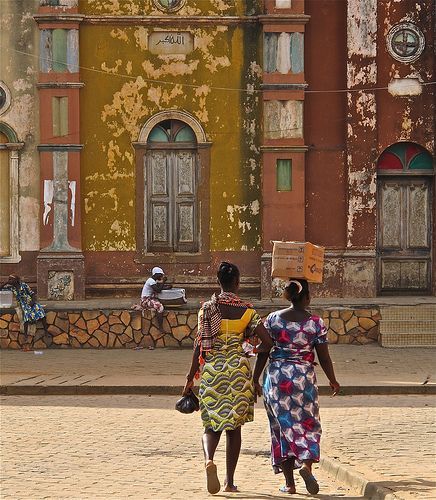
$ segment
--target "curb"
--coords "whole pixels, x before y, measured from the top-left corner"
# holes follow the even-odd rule
[[[324,456],[319,463],[320,467],[330,476],[337,481],[342,483],[358,491],[359,494],[370,500],[398,500],[402,498],[398,496],[392,490],[382,485],[378,482],[371,481],[367,479],[360,473],[353,471],[342,464],[338,461]]]
[[[149,386],[144,385],[138,386],[118,386],[100,385],[96,386],[90,385],[2,385],[0,388],[0,395],[4,396],[41,395],[53,396],[58,395],[181,395],[184,386],[159,386],[155,385]],[[342,387],[339,396],[378,395],[436,395],[436,384],[432,385],[404,386],[348,386]],[[330,387],[324,386],[319,386],[319,394],[323,396],[330,395],[331,391]]]

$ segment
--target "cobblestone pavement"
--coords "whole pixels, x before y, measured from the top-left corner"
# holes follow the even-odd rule
[[[112,396],[46,397],[19,396],[1,398],[1,451],[2,499],[56,499],[60,498],[79,499],[109,498],[161,499],[212,498],[205,492],[202,456],[200,446],[201,424],[199,415],[183,415],[173,410],[175,397]],[[268,461],[269,437],[265,412],[261,405],[256,412],[256,421],[246,425],[243,431],[243,447],[236,478],[240,494],[218,494],[217,498],[262,499],[287,498],[277,491],[283,477],[273,475]],[[318,469],[322,495],[317,498],[355,500],[363,498],[334,482]],[[224,471],[224,447],[222,442],[217,455],[217,461],[221,478]],[[310,497],[305,493],[292,496],[297,500]],[[298,491],[306,492],[298,477],[297,482]],[[326,408],[326,417],[331,413]]]
[[[122,349],[88,350],[75,349],[69,350],[44,350],[36,356],[33,352],[0,351],[1,385],[45,385],[154,386],[179,386],[184,384],[184,378],[189,367],[193,352],[189,349],[157,349],[153,351]],[[426,381],[430,385],[436,383],[436,372],[434,360],[436,350],[427,348],[386,349],[376,345],[359,346],[339,345],[331,345],[330,349],[338,379],[343,386],[388,386],[421,385]],[[327,381],[321,369],[317,370],[320,385],[326,385]]]
[[[352,470],[362,473],[366,479],[376,482],[387,488],[392,489],[398,497],[406,499],[436,499],[436,400],[430,396],[351,396],[338,399],[322,398],[322,410],[324,435],[323,450],[330,458],[335,458]]]

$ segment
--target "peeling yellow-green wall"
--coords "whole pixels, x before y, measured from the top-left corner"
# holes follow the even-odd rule
[[[140,130],[146,121],[157,112],[168,109],[184,109],[200,121],[211,144],[210,187],[210,212],[211,250],[242,250],[258,248],[260,241],[260,154],[259,150],[260,102],[259,85],[261,73],[258,58],[259,29],[253,24],[226,26],[215,25],[187,28],[195,37],[194,51],[187,55],[170,56],[152,55],[147,49],[147,38],[153,29],[141,26],[82,25],[80,29],[80,54],[81,78],[85,85],[81,92],[81,133],[84,146],[82,153],[83,230],[84,246],[86,250],[135,250],[135,225],[144,223],[136,220],[135,197],[135,152],[131,143],[138,140]],[[151,1],[89,0],[80,4],[81,13],[97,15],[115,15],[163,14],[154,8]],[[254,13],[240,10],[251,6],[251,2],[209,1],[198,0],[179,10],[178,15],[244,15]]]

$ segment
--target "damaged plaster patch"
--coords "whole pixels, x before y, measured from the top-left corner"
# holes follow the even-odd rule
[[[113,234],[118,237],[127,237],[129,236],[130,228],[130,224],[125,221],[123,221],[115,220],[112,224],[110,228],[109,233]]]
[[[388,83],[388,89],[389,93],[393,96],[416,96],[421,94],[423,89],[422,85],[418,79],[414,78],[395,78]]]
[[[349,172],[349,201],[347,221],[347,247],[353,247],[352,239],[355,229],[355,218],[363,213],[372,213],[376,206],[376,172],[372,173],[365,170]]]
[[[349,58],[355,56],[372,57],[376,57],[377,13],[377,0],[367,0],[363,1],[352,1],[348,2],[347,31],[347,36],[348,54]]]
[[[111,37],[114,38],[127,42],[129,39],[127,34],[124,30],[117,28],[118,29],[113,29],[110,33]]]
[[[30,89],[33,87],[32,83],[27,80],[26,80],[22,78],[19,79],[14,81],[13,84],[13,88],[17,91],[25,91]]]
[[[20,248],[23,250],[35,250],[35,245],[39,244],[39,215],[40,207],[39,200],[34,197],[30,197],[20,196],[19,206],[20,214],[24,214],[25,216],[20,217]]]
[[[231,9],[232,7],[232,5],[227,2],[226,2],[223,0],[211,0],[212,5],[220,12],[225,12]]]
[[[117,74],[122,64],[122,60],[121,59],[117,59],[115,62],[115,66],[111,67],[106,66],[106,62],[103,62],[101,65],[101,69],[106,72],[110,74]]]
[[[240,215],[247,212],[253,215],[258,215],[260,210],[260,205],[258,200],[255,200],[248,205],[228,205],[226,210],[228,214],[228,218],[230,222],[235,223],[235,215]]]
[[[14,129],[20,139],[24,139],[28,133],[35,135],[35,126],[32,119],[33,115],[35,99],[34,99],[33,95],[27,93],[18,95],[14,98],[11,106],[7,112],[7,119],[8,121]]]
[[[355,109],[359,117],[359,125],[369,128],[371,130],[375,130],[376,126],[376,99],[374,93],[364,92],[359,92],[356,100],[355,101]]]
[[[377,82],[377,65],[376,61],[372,61],[365,65],[353,63],[352,61],[349,61],[347,65],[347,77],[348,87],[371,84]]]

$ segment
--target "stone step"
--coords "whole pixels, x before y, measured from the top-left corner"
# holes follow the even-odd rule
[[[405,331],[412,332],[415,334],[422,333],[434,333],[436,336],[436,322],[432,320],[386,320],[384,319],[380,321],[380,334],[391,334],[405,332]]]
[[[402,333],[385,333],[380,336],[380,344],[384,347],[398,348],[405,347],[436,347],[436,333],[414,333],[404,332]]]
[[[86,298],[91,299],[117,297],[121,297],[125,298],[129,297],[133,299],[140,297],[143,284],[135,283],[90,283],[86,285]],[[176,282],[175,287],[186,289],[186,297],[191,298],[201,297],[203,300],[210,297],[215,292],[219,290],[215,283],[198,283]],[[260,282],[241,282],[239,296],[253,300],[260,298]]]
[[[397,306],[381,307],[380,310],[381,316],[383,321],[436,321],[436,305],[418,305],[414,306]]]

